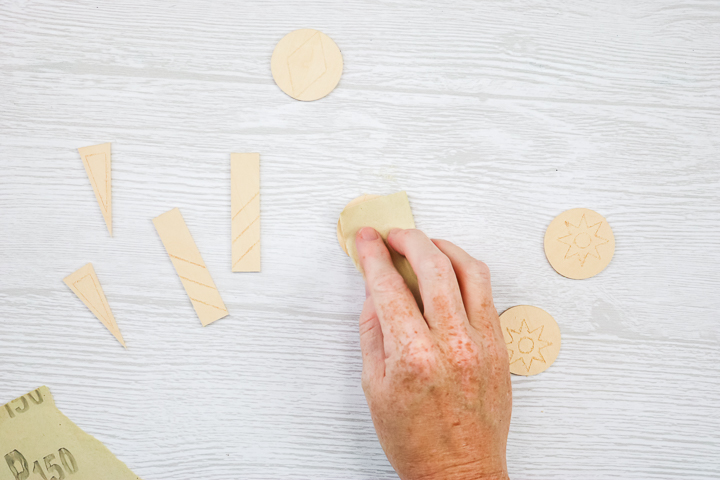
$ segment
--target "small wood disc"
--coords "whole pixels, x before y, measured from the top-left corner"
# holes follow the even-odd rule
[[[301,29],[288,33],[276,46],[271,57],[271,70],[275,82],[284,92],[293,98],[304,101],[311,101],[319,99],[327,95],[338,85],[343,69],[343,62],[342,55],[337,45],[326,35],[319,31],[311,29]]]
[[[371,194],[364,194],[350,201],[345,207],[345,209],[371,199],[379,197],[379,195]],[[341,226],[340,220],[338,220],[337,227],[337,238],[340,245],[343,251],[347,254],[349,254],[347,248]]]
[[[544,239],[544,247],[546,256],[550,264],[559,274],[572,279],[586,279],[598,274],[607,267],[613,256],[615,248],[615,240],[612,230],[603,216],[589,209],[579,208],[565,211],[553,220],[546,231]]]
[[[559,354],[561,343],[561,336],[559,326],[550,314],[538,307],[523,305],[513,307],[505,311],[500,317],[501,326],[510,359],[510,372],[517,375],[530,376],[543,372],[553,364]]]

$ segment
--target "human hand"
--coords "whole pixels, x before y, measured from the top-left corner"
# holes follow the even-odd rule
[[[422,315],[411,293],[393,265],[387,247],[375,230],[365,227],[358,232],[356,244],[366,280],[366,299],[360,319],[360,337],[363,361],[362,384],[380,442],[391,464],[403,480],[466,479],[507,479],[506,446],[511,414],[512,401],[508,354],[492,298],[488,267],[450,242],[430,239],[419,230],[392,230],[386,239],[392,248],[407,258],[418,278],[425,311]]]

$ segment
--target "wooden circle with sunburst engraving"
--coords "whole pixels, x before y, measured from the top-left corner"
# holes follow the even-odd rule
[[[519,305],[506,310],[500,317],[501,326],[510,359],[510,372],[517,375],[530,376],[543,372],[553,364],[559,354],[561,343],[561,336],[559,326],[551,315],[541,308],[525,305]]]
[[[544,243],[545,254],[550,264],[559,274],[572,279],[585,279],[596,275],[606,268],[612,259],[615,248],[615,239],[612,231],[606,219],[595,211],[583,208],[578,208],[565,211],[554,219],[550,224],[545,234]]]
[[[304,101],[312,101],[327,96],[337,85],[343,72],[343,59],[340,50],[333,40],[323,33],[312,29],[300,29],[289,33],[279,41],[273,52],[271,60],[271,70],[275,82],[284,92],[293,98]]]

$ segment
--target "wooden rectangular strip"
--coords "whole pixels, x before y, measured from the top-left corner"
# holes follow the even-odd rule
[[[232,272],[259,272],[261,268],[260,239],[260,210],[259,153],[231,153],[231,202]]]
[[[185,222],[178,208],[175,208],[155,218],[153,222],[166,250],[203,326],[207,325],[229,314]]]

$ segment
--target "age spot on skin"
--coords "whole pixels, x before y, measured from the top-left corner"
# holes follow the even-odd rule
[[[459,313],[451,300],[446,296],[441,294],[434,297],[432,302],[433,312],[437,325],[442,325],[442,329],[447,333],[451,335],[455,334],[455,326],[453,324]]]

